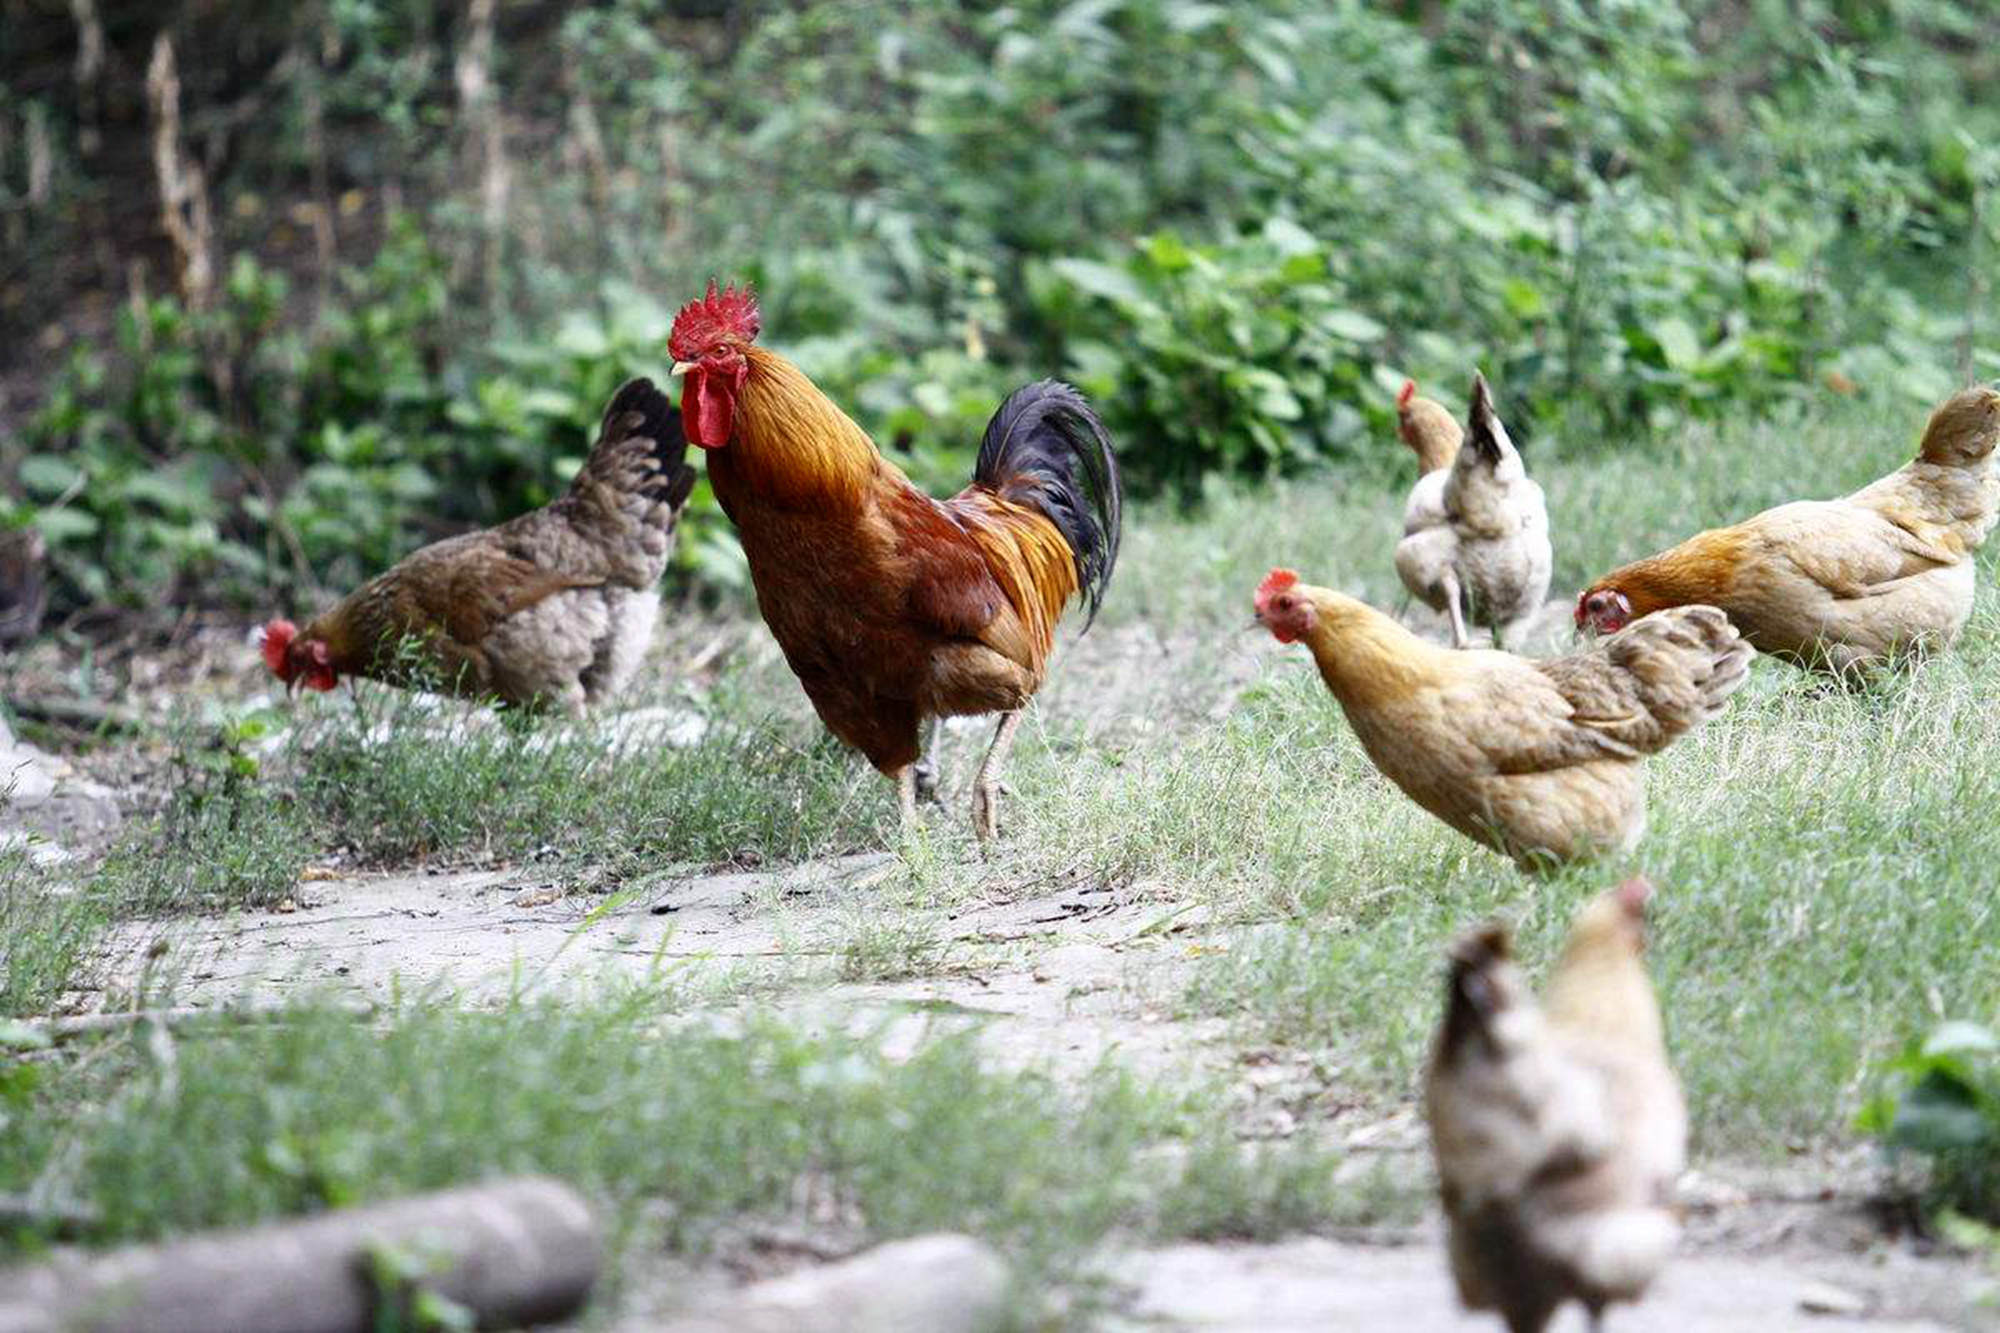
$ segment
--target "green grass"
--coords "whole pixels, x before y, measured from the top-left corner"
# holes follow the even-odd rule
[[[904,1058],[888,1059],[870,1037],[812,1037],[762,1018],[733,1036],[663,1024],[679,1010],[672,992],[633,990],[584,1005],[517,1002],[484,1014],[410,1003],[369,1022],[303,1004],[286,1021],[159,1042],[142,1035],[109,1039],[80,1061],[42,1064],[27,1090],[8,1092],[18,1131],[0,1138],[0,1189],[95,1208],[105,1220],[88,1239],[105,1244],[290,1214],[499,1174],[547,1171],[579,1185],[605,1206],[615,1234],[695,1256],[729,1244],[751,1222],[806,1224],[883,1238],[948,1228],[987,1236],[1012,1258],[1024,1293],[1084,1278],[1089,1257],[1113,1233],[1132,1238],[1274,1234],[1311,1219],[1372,1217],[1393,1204],[1359,1190],[1347,1201],[1333,1183],[1334,1158],[1307,1142],[1246,1149],[1234,1142],[1215,1091],[1150,1091],[1111,1067],[1079,1092],[1032,1073],[998,1074],[985,1067],[969,1033],[935,1035]],[[34,1235],[0,1235],[0,1251],[33,1247]]]
[[[950,811],[912,839],[896,839],[888,784],[825,741],[759,630],[716,685],[663,687],[710,726],[693,747],[617,744],[607,723],[498,725],[475,709],[427,710],[389,691],[317,700],[284,718],[284,746],[260,755],[240,732],[181,738],[184,775],[167,810],[65,898],[44,899],[34,872],[0,858],[7,1013],[41,1012],[88,973],[91,933],[132,914],[233,909],[281,900],[306,864],[332,856],[367,865],[538,859],[581,884],[616,888],[719,863],[779,866],[861,848],[900,853],[866,905],[790,931],[793,952],[827,961],[785,972],[786,984],[896,980],[1005,965],[955,935],[959,909],[1088,883],[1210,911],[1202,948],[1135,952],[1129,1004],[1225,1018],[1244,1045],[1296,1047],[1333,1072],[1342,1100],[1386,1112],[1409,1098],[1438,1007],[1439,957],[1451,936],[1495,912],[1516,921],[1531,965],[1546,962],[1577,904],[1621,874],[1643,869],[1659,886],[1651,960],[1703,1152],[1770,1158],[1801,1141],[1846,1143],[1883,1060],[1942,1016],[1992,1021],[2000,1002],[2000,929],[1992,894],[2000,809],[2000,609],[1989,551],[1978,612],[1960,647],[1906,676],[1847,691],[1765,660],[1722,718],[1650,763],[1651,833],[1632,855],[1535,880],[1424,816],[1373,771],[1302,653],[1245,630],[1249,592],[1273,563],[1396,605],[1391,553],[1405,481],[1328,478],[1216,495],[1200,514],[1138,509],[1102,624],[1062,654],[1014,754],[1000,844],[982,857],[967,835],[964,788],[988,730],[953,732],[943,753]],[[1261,1233],[1324,1223],[1362,1206],[1361,1191],[1332,1191],[1308,1141],[1290,1171],[1239,1150],[1226,1098],[1170,1096],[1109,1069],[1079,1083],[986,1066],[967,1040],[938,1040],[901,1065],[854,1041],[786,1036],[771,1017],[778,999],[756,986],[468,1016],[441,1006],[397,1010],[378,1032],[327,1019],[182,1043],[171,1086],[138,1048],[37,1064],[42,1082],[13,1115],[0,1193],[59,1170],[64,1187],[107,1204],[106,1242],[530,1166],[569,1176],[628,1216],[660,1217],[673,1246],[699,1253],[740,1218],[794,1207],[801,1182],[827,1180],[874,1235],[953,1225],[995,1236],[1033,1272],[1066,1283],[1108,1237]],[[1558,596],[1610,565],[1788,495],[1833,495],[1901,463],[1916,424],[1856,418],[1688,434],[1612,456],[1585,443],[1529,446],[1554,514]],[[728,998],[750,1029],[728,1039],[658,1022],[664,1010]]]

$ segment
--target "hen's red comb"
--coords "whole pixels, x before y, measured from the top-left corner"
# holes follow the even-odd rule
[[[760,332],[761,320],[756,297],[750,288],[731,285],[718,290],[716,282],[711,278],[705,297],[685,304],[678,313],[669,336],[669,353],[677,361],[694,361],[723,341],[732,339],[744,342],[754,342]]]
[[[1255,604],[1260,611],[1265,608],[1273,597],[1298,583],[1298,576],[1295,571],[1283,568],[1273,568],[1259,586],[1255,595]]]
[[[1397,405],[1399,409],[1406,409],[1415,395],[1416,387],[1413,379],[1406,379],[1397,396]]]
[[[1643,917],[1647,905],[1653,893],[1653,886],[1645,876],[1635,876],[1621,883],[1615,890],[1620,907],[1634,918]]]
[[[282,674],[285,668],[288,648],[296,636],[297,628],[291,621],[283,619],[274,619],[264,626],[261,635],[261,650],[268,669],[274,673]]]

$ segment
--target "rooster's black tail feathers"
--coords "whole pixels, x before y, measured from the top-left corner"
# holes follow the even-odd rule
[[[1039,510],[1061,531],[1071,550],[1087,615],[1086,630],[1095,617],[1114,569],[1122,533],[1122,484],[1109,437],[1100,419],[1077,390],[1056,380],[1042,380],[1017,389],[997,410],[986,429],[977,458],[974,480],[1009,501]]]

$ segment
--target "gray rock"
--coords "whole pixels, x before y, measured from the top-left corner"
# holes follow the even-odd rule
[[[982,1333],[997,1326],[1006,1309],[1007,1266],[987,1244],[963,1235],[939,1234],[885,1244],[848,1259],[758,1283],[696,1315],[650,1327],[653,1333]]]
[[[1869,1303],[1864,1295],[1825,1283],[1813,1283],[1803,1288],[1798,1295],[1798,1308],[1809,1314],[1851,1318],[1859,1317],[1867,1312]]]
[[[65,761],[18,740],[0,718],[0,837],[29,835],[58,840],[99,837],[118,826],[121,816],[112,790],[84,777]]]

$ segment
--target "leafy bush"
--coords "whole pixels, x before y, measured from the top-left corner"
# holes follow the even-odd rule
[[[1860,1127],[1878,1138],[1893,1151],[1918,1154],[1930,1165],[1929,1197],[1932,1203],[1987,1222],[2000,1221],[2000,1035],[1975,1023],[1945,1023],[1920,1043],[1914,1043],[1888,1067],[1903,1083],[1898,1092],[1877,1097],[1863,1110]]]
[[[1407,373],[1454,396],[1477,363],[1497,382],[1511,422],[1582,446],[1842,392],[1918,402],[2000,364],[1988,273],[2000,234],[2000,99],[1983,6],[1966,0],[1758,7],[1479,0],[1406,12],[1351,0],[1227,6],[1192,0],[1033,0],[998,7],[882,0],[811,6],[632,0],[521,11],[500,32],[492,77],[506,93],[507,207],[486,209],[452,71],[466,39],[458,13],[424,0],[304,5],[297,23],[247,25],[237,59],[295,66],[269,93],[284,113],[276,145],[246,145],[216,214],[231,277],[210,310],[136,296],[111,340],[72,359],[0,467],[52,540],[70,603],[201,597],[249,602],[343,586],[421,541],[543,502],[586,447],[599,404],[623,375],[664,368],[660,338],[674,304],[712,275],[752,278],[766,294],[766,331],[928,485],[960,485],[984,416],[1014,383],[1062,372],[1097,393],[1141,487],[1350,459],[1385,433],[1393,387]],[[315,122],[327,165],[381,238],[356,272],[318,274],[321,302],[268,266],[269,200],[309,193]],[[0,121],[56,127],[57,191],[84,207],[83,111],[54,90],[0,102]],[[679,571],[714,588],[741,581],[740,556],[702,491]],[[228,85],[198,42],[181,42],[193,96]],[[29,255],[75,222],[54,205],[27,216]],[[0,208],[21,222],[22,166],[0,158]]]
[[[1366,420],[1356,405],[1376,395],[1368,383],[1386,329],[1348,300],[1327,248],[1295,223],[1274,217],[1257,236],[1210,247],[1192,247],[1170,231],[1146,239],[1122,268],[1087,259],[1057,259],[1041,286],[1046,311],[1076,332],[1068,350],[1081,384],[1104,401],[1127,442],[1126,459],[1135,475],[1193,483],[1209,471],[1256,472],[1335,453],[1362,434]]]

